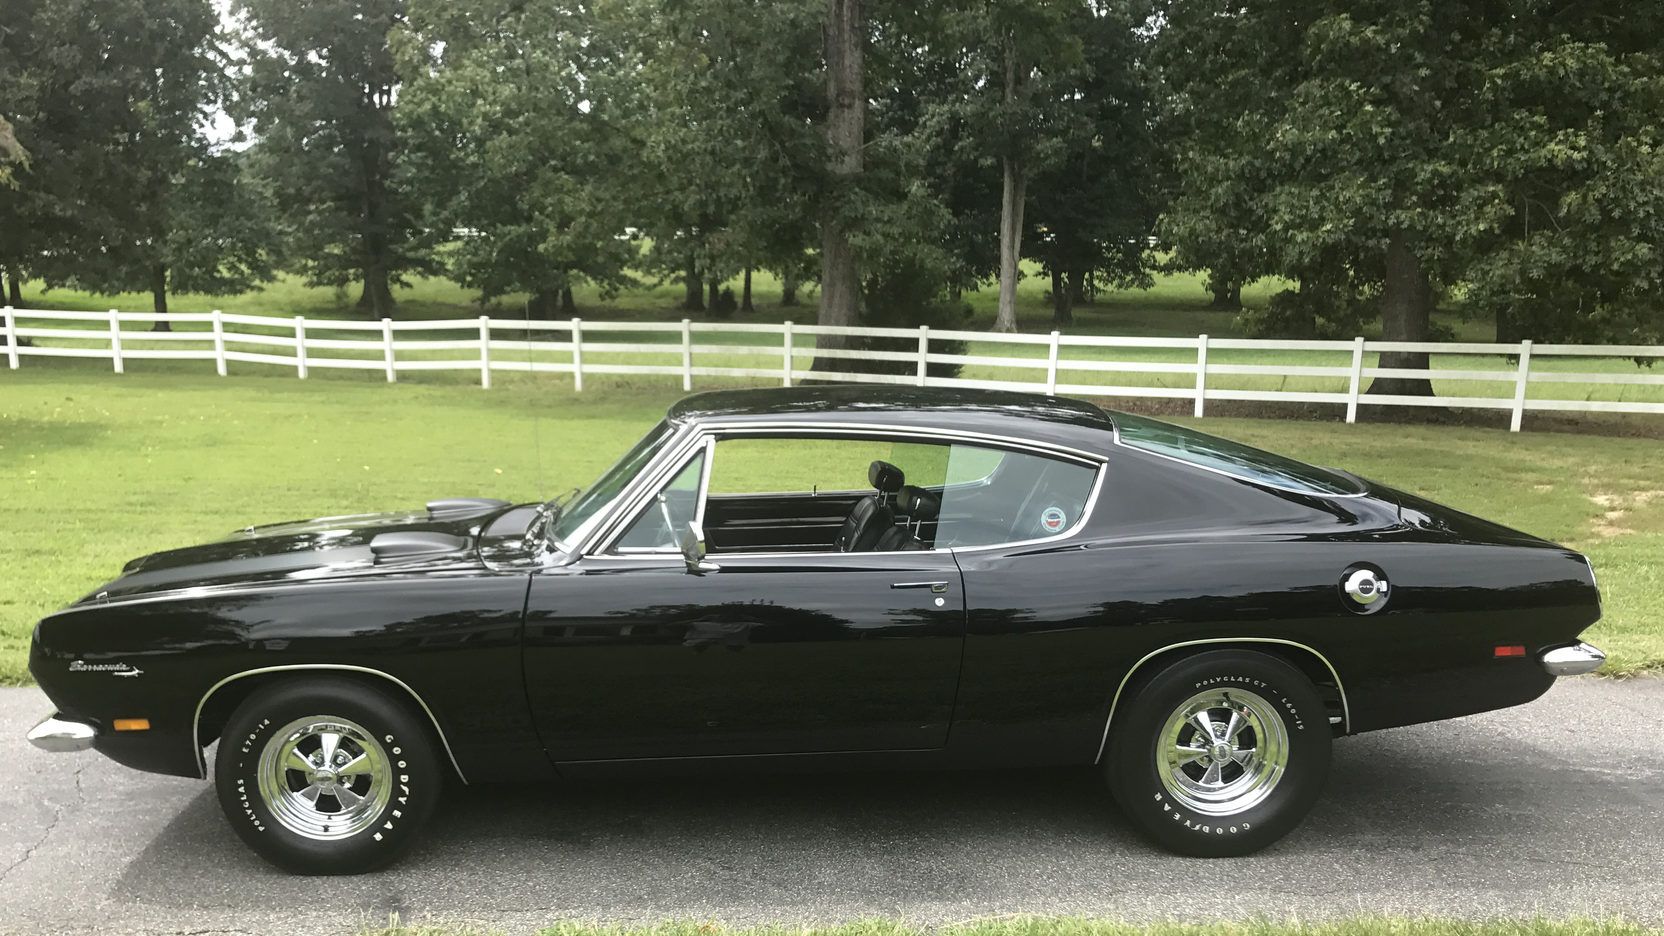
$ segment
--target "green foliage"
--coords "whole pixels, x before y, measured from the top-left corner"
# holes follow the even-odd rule
[[[29,153],[16,139],[13,127],[4,117],[0,115],[0,187],[11,187],[15,185],[13,174],[14,166],[28,167]]]
[[[402,283],[405,273],[434,271],[431,246],[449,233],[426,222],[402,156],[402,141],[392,118],[399,85],[388,37],[406,20],[404,0],[236,0],[250,64],[245,110],[258,135],[250,157],[278,205],[293,264],[312,283],[343,288],[355,281],[364,284],[360,307],[375,316],[392,310],[391,284]]]

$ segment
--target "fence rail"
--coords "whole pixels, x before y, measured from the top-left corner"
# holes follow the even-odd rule
[[[679,378],[683,390],[693,390],[696,376],[777,381],[784,385],[829,374],[810,369],[815,359],[882,362],[890,373],[836,372],[840,381],[1003,389],[1081,396],[1188,399],[1199,418],[1210,401],[1292,402],[1340,406],[1351,423],[1361,406],[1507,409],[1517,432],[1527,411],[1664,413],[1664,374],[1647,373],[1634,362],[1664,360],[1664,346],[1443,342],[1277,340],[992,333],[930,328],[839,327],[791,323],[558,321],[479,318],[424,321],[361,321],[233,314],[16,309],[6,306],[1,336],[10,369],[19,369],[23,357],[107,358],[118,375],[134,360],[211,360],[222,377],[233,363],[288,368],[303,380],[316,368],[380,370],[389,382],[416,371],[474,371],[487,389],[495,372],[568,374],[580,392],[586,375],[656,375]],[[1383,378],[1426,378],[1447,386],[1437,397],[1365,393],[1368,381]],[[890,348],[815,348],[817,336],[894,339]],[[1385,367],[1376,359],[1382,352],[1426,352],[1427,368]],[[1604,370],[1566,370],[1557,365],[1606,359]],[[1272,363],[1223,359],[1230,354],[1273,355]],[[961,376],[931,374],[931,365],[960,365]],[[1594,399],[1601,392],[1637,395],[1643,399]],[[136,328],[159,322],[179,330],[162,332]],[[1294,363],[1316,355],[1329,363]]]

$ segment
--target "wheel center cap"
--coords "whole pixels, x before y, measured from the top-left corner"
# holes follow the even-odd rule
[[[1216,762],[1223,763],[1231,759],[1234,749],[1229,743],[1223,742],[1217,742],[1212,747],[1210,753],[1211,758]]]
[[[311,782],[319,786],[328,787],[334,786],[337,782],[338,778],[335,772],[326,768],[315,771],[312,776]]]

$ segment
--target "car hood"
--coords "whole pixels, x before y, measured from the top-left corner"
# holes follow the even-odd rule
[[[186,589],[324,578],[385,568],[392,570],[436,564],[477,563],[476,548],[481,527],[508,506],[504,503],[484,500],[472,502],[446,501],[450,508],[320,518],[248,527],[220,541],[154,553],[127,562],[120,576],[77,603],[125,598]]]

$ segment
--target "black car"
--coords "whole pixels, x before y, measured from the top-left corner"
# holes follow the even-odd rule
[[[29,734],[46,750],[94,749],[137,770],[206,777],[205,748],[218,741],[213,778],[230,824],[259,854],[297,873],[350,873],[382,866],[410,847],[448,777],[470,784],[728,765],[836,767],[1097,765],[1128,818],[1166,848],[1199,856],[1248,854],[1295,828],[1320,794],[1334,737],[1523,704],[1604,658],[1577,638],[1601,613],[1593,569],[1581,554],[1333,469],[1319,468],[1181,428],[1067,399],[967,390],[828,388],[710,392],[686,398],[589,488],[562,503],[436,500],[424,510],[249,527],[217,543],[148,555],[35,630],[29,667],[59,711]]]

